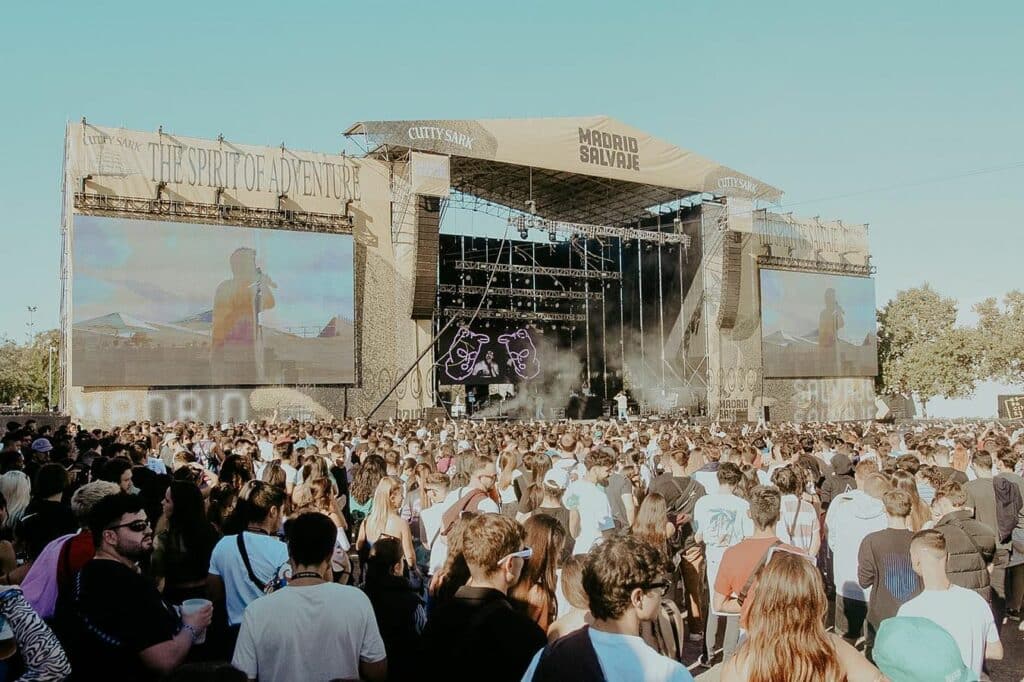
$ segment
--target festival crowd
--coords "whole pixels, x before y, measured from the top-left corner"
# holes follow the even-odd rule
[[[987,679],[989,666],[1004,655],[1000,629],[1019,617],[1024,591],[1024,424],[723,424],[665,420],[596,422],[275,420],[240,423],[133,422],[104,431],[12,421],[3,432],[0,467],[0,679],[49,680],[591,680],[684,681],[712,666],[725,682],[953,681]]]

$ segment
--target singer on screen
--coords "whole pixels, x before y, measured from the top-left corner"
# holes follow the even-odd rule
[[[231,278],[220,283],[215,292],[212,317],[211,360],[214,383],[265,381],[263,369],[264,353],[260,316],[263,311],[271,309],[276,305],[272,290],[277,287],[276,283],[256,265],[256,250],[249,248],[239,248],[230,255]]]
[[[845,326],[844,311],[837,301],[836,293],[833,288],[827,288],[824,294],[824,300],[825,306],[819,316],[818,341],[819,359],[820,366],[818,370],[823,375],[833,375],[839,372],[841,352],[839,330]]]

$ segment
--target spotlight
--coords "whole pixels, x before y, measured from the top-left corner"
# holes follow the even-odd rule
[[[523,228],[519,230],[519,234],[522,240],[527,240],[529,236],[529,231],[525,228]]]
[[[548,233],[548,237],[549,241],[553,243],[557,241],[557,232],[551,229]]]

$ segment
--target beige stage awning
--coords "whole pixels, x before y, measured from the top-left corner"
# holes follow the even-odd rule
[[[778,202],[782,191],[752,177],[606,116],[522,119],[367,121],[354,124],[345,135],[365,135],[374,150],[403,148],[452,156],[452,186],[501,202],[502,191],[486,176],[507,173],[495,163],[540,170],[540,189],[555,179],[570,186],[583,184],[594,189],[603,187],[609,194],[636,196],[636,201],[652,201],[648,206],[697,193]],[[636,207],[623,204],[616,217],[628,220]],[[521,192],[517,191],[508,197],[519,201]],[[551,208],[563,210],[559,202],[552,202]],[[583,207],[573,213],[587,213]]]

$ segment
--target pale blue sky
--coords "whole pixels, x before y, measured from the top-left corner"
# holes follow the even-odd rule
[[[1023,286],[1019,232],[1024,211],[1024,76],[1024,3],[832,2],[391,2],[174,2],[7,3],[0,31],[3,96],[0,117],[5,146],[0,168],[0,228],[7,257],[0,334],[24,335],[28,304],[37,306],[36,329],[57,325],[59,188],[64,124],[84,115],[98,123],[178,133],[325,151],[342,148],[341,130],[358,119],[522,117],[605,113],[785,189],[784,205],[801,214],[870,223],[879,302],[926,279],[967,308],[981,298]],[[910,184],[1015,163],[1017,168],[939,183]],[[992,414],[995,397],[986,393],[958,412]]]

